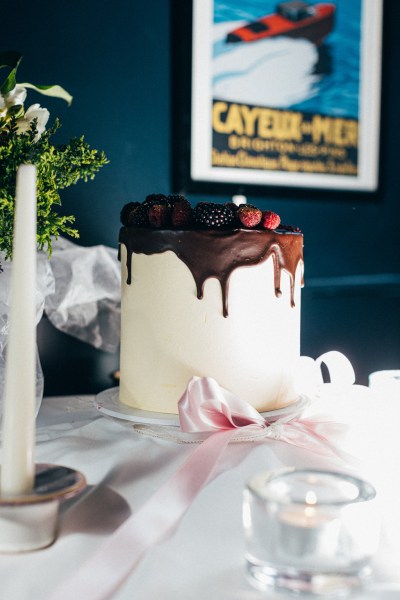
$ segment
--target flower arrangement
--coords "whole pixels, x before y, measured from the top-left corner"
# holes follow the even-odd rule
[[[12,249],[16,172],[19,165],[25,163],[34,164],[37,169],[37,242],[39,250],[45,250],[51,255],[53,237],[57,238],[62,233],[75,238],[79,237],[78,231],[71,226],[76,218],[72,215],[61,215],[55,210],[61,203],[59,191],[76,183],[80,180],[87,181],[93,178],[100,168],[108,162],[104,153],[90,148],[83,136],[71,139],[67,145],[53,145],[51,138],[61,126],[57,118],[53,125],[46,129],[50,111],[35,103],[25,109],[24,105],[27,95],[27,90],[31,89],[41,94],[62,99],[71,104],[72,96],[59,85],[41,86],[28,83],[16,83],[16,73],[22,57],[19,52],[0,52],[0,70],[5,69],[6,77],[0,80],[0,252],[4,253],[5,259],[12,258]]]

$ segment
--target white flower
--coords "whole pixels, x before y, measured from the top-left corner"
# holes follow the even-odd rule
[[[34,104],[29,107],[25,113],[23,118],[17,120],[17,129],[19,133],[27,133],[30,129],[30,125],[33,119],[37,118],[37,129],[38,133],[35,138],[35,142],[39,139],[41,135],[44,131],[49,118],[49,111],[45,108],[41,108],[39,104]]]
[[[27,94],[25,87],[17,85],[9,92],[4,95],[0,94],[0,117],[6,117],[9,109],[16,105],[22,106],[26,98]]]
[[[4,98],[0,93],[0,118],[5,117],[7,113],[7,109]]]
[[[25,133],[29,131],[33,119],[37,119],[37,134],[34,141],[38,140],[44,131],[49,118],[49,112],[46,108],[42,108],[39,104],[33,104],[24,112],[23,106],[27,95],[27,91],[25,85],[16,85],[11,91],[4,95],[0,94],[0,118],[5,118],[10,117],[11,113],[10,109],[14,107],[21,107],[19,113],[18,108],[14,111],[14,114],[17,118],[16,124],[18,133]]]
[[[27,94],[26,88],[18,85],[16,85],[10,92],[4,95],[4,101],[7,108],[16,105],[23,105],[26,98]]]

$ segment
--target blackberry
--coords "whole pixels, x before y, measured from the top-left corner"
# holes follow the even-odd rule
[[[157,203],[148,208],[148,221],[151,227],[158,228],[162,228],[166,226],[170,220],[170,212],[168,206],[164,204]]]
[[[302,233],[300,228],[292,226],[293,225],[288,225],[280,223],[278,227],[277,228],[278,231],[283,231],[295,233]]]
[[[178,228],[183,228],[187,227],[191,225],[193,220],[193,211],[189,202],[183,197],[179,200],[176,200],[172,209],[171,216],[171,223],[173,227]]]
[[[125,204],[122,209],[120,213],[120,220],[123,226],[128,226],[129,224],[129,215],[132,211],[135,208],[141,204],[138,202],[130,202],[126,204]]]
[[[155,204],[166,204],[167,198],[164,194],[151,194],[146,197],[146,198],[143,203],[143,204],[147,209]]]
[[[231,209],[234,214],[236,214],[237,210],[238,210],[239,206],[232,202],[227,202],[229,203],[225,203],[225,207],[226,206]]]
[[[171,194],[166,197],[167,206],[168,205],[170,209],[173,209],[176,204],[179,203],[184,202],[188,202],[184,195],[178,194]]]
[[[147,211],[145,206],[143,204],[134,208],[129,215],[129,225],[137,227],[145,227],[149,224]]]
[[[199,226],[207,228],[223,228],[231,226],[235,223],[235,216],[232,210],[228,206],[214,203],[200,202],[194,210],[194,221]]]

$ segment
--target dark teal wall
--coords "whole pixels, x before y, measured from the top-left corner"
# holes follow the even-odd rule
[[[89,0],[64,3],[47,0],[37,3],[15,0],[2,5],[2,48],[20,50],[24,55],[18,79],[41,83],[59,83],[74,95],[73,105],[68,109],[62,101],[40,97],[32,92],[29,99],[48,107],[53,117],[58,115],[64,125],[58,135],[60,142],[83,133],[91,145],[105,150],[110,162],[92,182],[67,189],[62,197],[65,212],[76,214],[82,245],[102,244],[116,246],[119,226],[119,209],[128,200],[141,199],[150,192],[171,192],[172,148],[172,110],[174,103],[171,58],[171,9],[168,0],[141,2],[122,0]],[[399,144],[400,136],[400,38],[398,30],[400,3],[395,0],[385,0],[381,160],[381,185],[377,195],[323,192],[311,193],[280,190],[271,192],[266,188],[265,197],[248,200],[281,213],[284,221],[299,225],[305,233],[306,285],[303,296],[302,352],[314,356],[328,349],[342,349],[354,362],[360,381],[366,382],[367,373],[375,369],[400,367],[399,279],[377,281],[371,274],[400,274]],[[102,354],[57,335],[51,341],[71,364],[75,378],[51,377],[50,370],[56,352],[43,351],[48,393],[60,393],[64,390],[89,391],[100,389],[105,384],[103,363],[107,371],[119,362],[117,357],[105,358]],[[40,339],[45,346],[51,334],[46,331]],[[330,278],[343,275],[351,277],[340,281]],[[367,276],[361,284],[353,275]],[[216,201],[227,201],[227,197],[217,196]],[[200,198],[188,195],[194,203]]]
[[[48,107],[52,117],[59,116],[63,125],[58,135],[60,142],[84,133],[88,143],[105,151],[111,163],[91,183],[78,185],[65,191],[63,195],[65,211],[76,213],[82,244],[89,245],[99,243],[115,245],[119,226],[118,217],[120,206],[135,194],[140,197],[151,189],[167,189],[169,185],[170,153],[169,115],[170,111],[169,18],[168,2],[137,2],[125,0],[108,0],[60,2],[45,0],[37,4],[16,0],[2,7],[2,47],[16,49],[25,54],[18,73],[20,81],[59,83],[75,97],[70,109],[60,100],[45,98],[32,92],[28,99]],[[9,24],[4,32],[4,23]]]

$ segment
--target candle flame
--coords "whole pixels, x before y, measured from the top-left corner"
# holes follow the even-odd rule
[[[306,493],[305,500],[307,505],[315,505],[317,502],[317,497],[314,491],[310,490]]]

